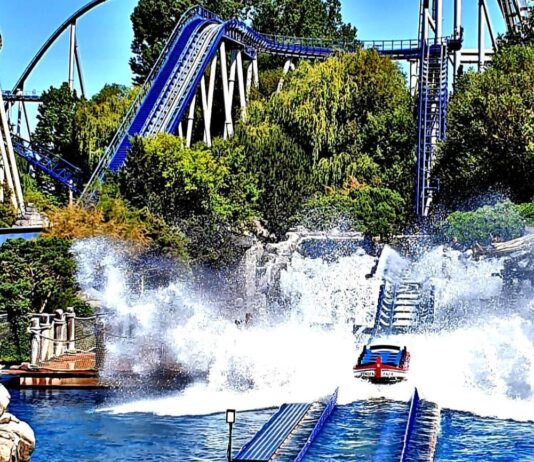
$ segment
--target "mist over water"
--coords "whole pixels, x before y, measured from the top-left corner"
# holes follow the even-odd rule
[[[75,250],[80,269],[79,280],[84,291],[101,300],[111,314],[112,331],[119,334],[108,338],[107,374],[113,376],[117,370],[128,369],[147,376],[162,369],[180,368],[195,379],[184,389],[169,397],[151,398],[151,385],[147,383],[147,399],[121,404],[106,410],[119,413],[146,412],[164,415],[192,415],[216,412],[232,407],[242,410],[276,406],[289,401],[314,401],[331,393],[340,385],[340,404],[376,397],[407,400],[416,385],[424,397],[447,408],[507,419],[534,420],[534,328],[532,314],[534,299],[531,288],[524,289],[517,307],[501,296],[502,280],[494,275],[502,270],[502,260],[475,261],[458,252],[437,247],[423,254],[411,268],[411,278],[434,284],[436,291],[436,323],[428,332],[383,339],[407,347],[412,357],[408,382],[392,386],[379,386],[353,379],[351,370],[364,337],[356,343],[352,330],[353,323],[372,325],[381,277],[407,268],[406,261],[389,248],[387,268],[378,268],[374,277],[368,278],[377,260],[360,249],[352,255],[328,261],[294,254],[289,266],[281,273],[280,286],[287,312],[272,319],[254,315],[251,325],[236,325],[235,313],[231,315],[207,293],[198,293],[183,279],[140,293],[132,288],[126,248],[116,243],[94,239],[77,243]]]

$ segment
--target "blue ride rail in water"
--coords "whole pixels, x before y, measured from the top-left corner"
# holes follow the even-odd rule
[[[281,448],[299,428],[306,419],[312,419],[313,425],[302,446],[297,447],[296,457],[290,459],[296,462],[301,461],[333,412],[337,403],[338,390],[336,389],[325,404],[320,414],[313,416],[314,412],[310,412],[312,404],[303,403],[291,404],[283,404],[279,409],[260,430],[239,452],[232,460],[243,462],[268,462],[277,457]]]

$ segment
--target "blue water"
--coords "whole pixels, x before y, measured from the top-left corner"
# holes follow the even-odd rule
[[[223,413],[204,416],[174,417],[137,413],[118,415],[94,411],[129,399],[123,392],[106,390],[10,390],[12,397],[10,411],[35,428],[37,446],[32,462],[68,461],[225,461],[227,441],[227,427]],[[407,404],[381,400],[369,402],[357,402],[337,408],[307,455],[305,462],[340,461],[370,461],[385,462],[398,460],[407,409]],[[443,411],[436,457],[436,461],[534,461],[534,424],[483,418],[466,413]],[[271,409],[249,412],[239,412],[234,430],[234,454],[261,426],[275,411]]]

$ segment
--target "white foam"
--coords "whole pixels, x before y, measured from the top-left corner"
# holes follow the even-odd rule
[[[436,309],[442,321],[452,318],[450,324],[442,322],[442,331],[397,337],[386,341],[407,346],[412,358],[408,382],[392,386],[378,386],[352,378],[352,367],[358,356],[347,319],[367,323],[376,303],[379,280],[364,278],[374,263],[373,257],[360,253],[331,263],[295,255],[287,270],[282,273],[281,288],[291,310],[283,321],[259,322],[249,327],[239,327],[213,307],[198,298],[179,282],[137,298],[129,296],[120,262],[122,255],[114,256],[114,247],[100,243],[97,253],[89,242],[80,246],[77,257],[82,260],[81,281],[90,289],[91,271],[103,273],[108,280],[102,295],[109,309],[115,309],[116,317],[126,323],[135,321],[134,343],[126,344],[110,340],[108,347],[109,357],[126,357],[135,361],[138,372],[143,373],[161,366],[158,357],[146,353],[154,338],[162,340],[170,358],[191,373],[207,373],[204,383],[196,383],[170,397],[134,401],[108,408],[109,412],[148,412],[164,415],[188,415],[218,412],[230,407],[242,410],[277,406],[284,402],[312,401],[332,393],[336,386],[340,386],[339,400],[341,404],[378,397],[407,401],[416,385],[424,397],[446,408],[505,419],[534,420],[534,325],[520,313],[509,315],[510,307],[503,307],[502,313],[486,309],[483,300],[499,295],[501,281],[493,276],[503,266],[501,261],[474,262],[439,247],[425,254],[415,268],[420,279],[431,278],[438,288]],[[522,294],[527,304],[533,304],[532,293]],[[106,254],[106,258],[94,257],[98,252]]]

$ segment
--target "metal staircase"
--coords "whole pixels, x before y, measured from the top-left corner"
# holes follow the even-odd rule
[[[377,314],[371,336],[374,337],[381,334],[391,335],[392,334],[408,332],[424,325],[432,323],[434,318],[433,289],[429,291],[423,287],[423,283],[414,281],[410,277],[407,269],[402,275],[399,281],[394,281],[390,279],[385,279],[380,291]]]
[[[77,167],[44,147],[28,141],[16,135],[11,134],[14,152],[25,160],[34,167],[45,173],[65,186],[74,192],[79,193],[78,187],[80,183],[82,171]]]
[[[448,99],[448,83],[447,40],[437,40],[438,43],[422,45],[419,75],[418,120],[417,169],[416,196],[416,209],[418,217],[427,217],[433,193],[436,187],[431,184],[430,178],[435,148],[438,142],[444,140],[446,133],[446,119]]]

